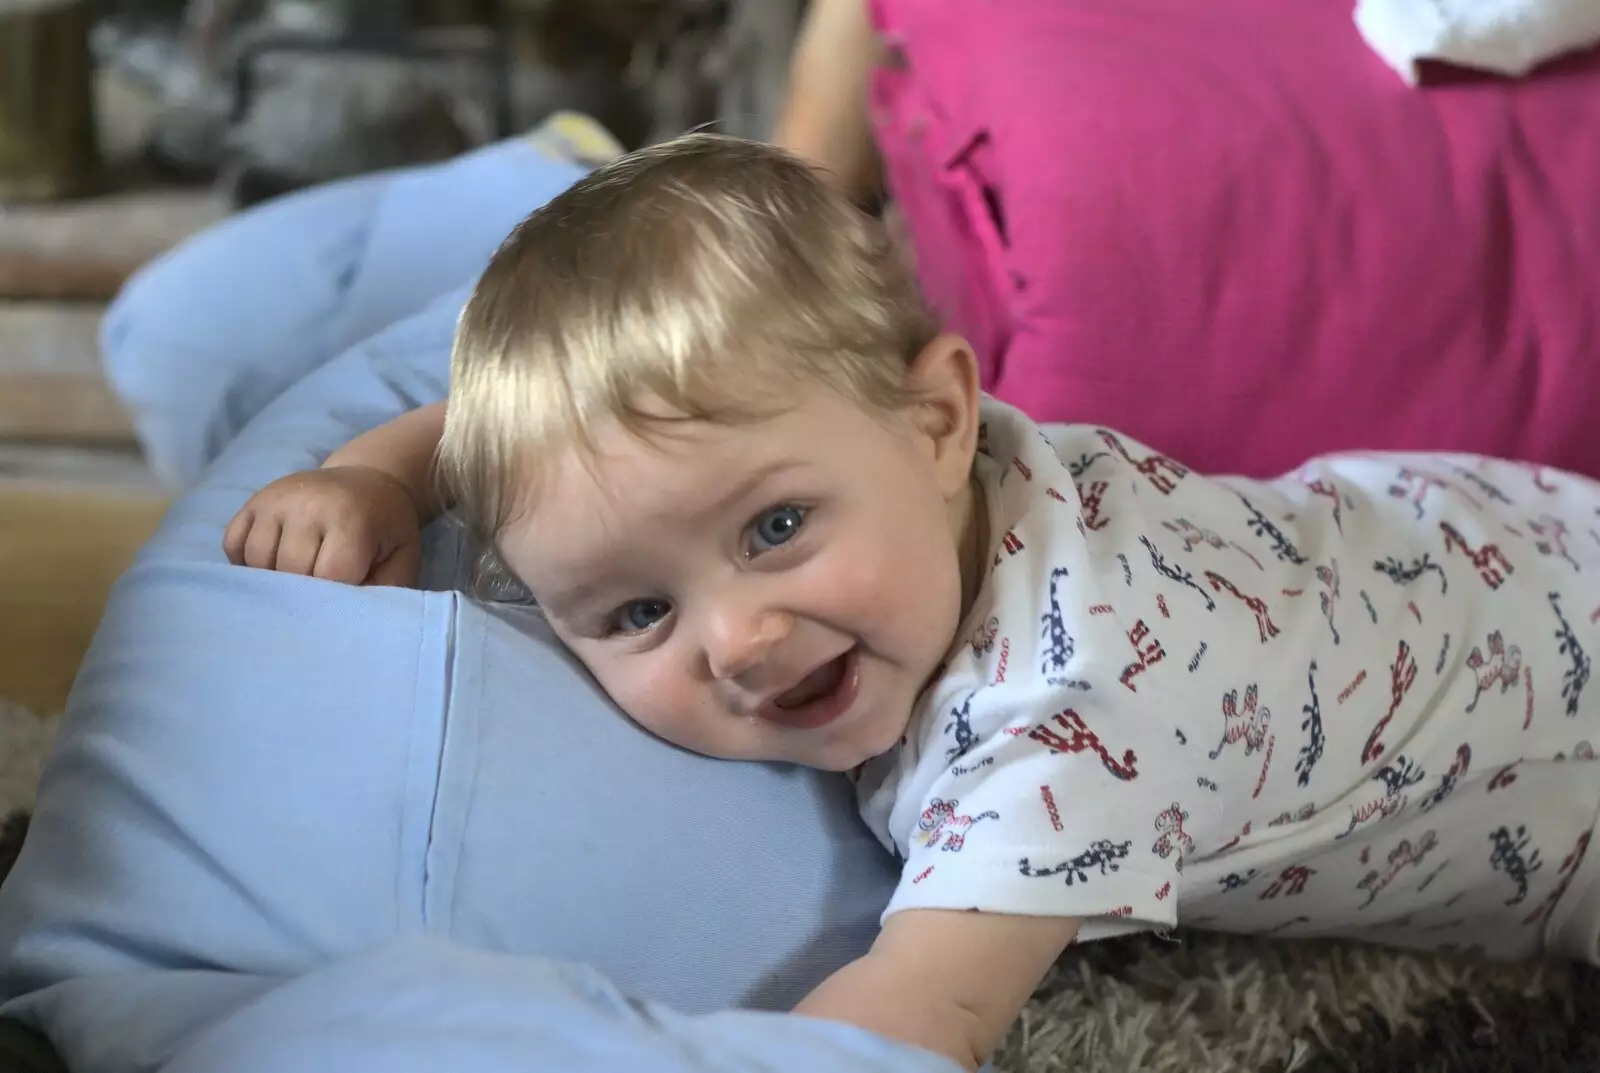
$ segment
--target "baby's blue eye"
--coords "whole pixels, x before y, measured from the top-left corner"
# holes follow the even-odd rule
[[[666,601],[658,599],[640,599],[626,604],[616,613],[616,625],[625,632],[642,632],[648,630],[657,624],[671,612],[671,605]]]
[[[800,508],[790,505],[784,505],[767,511],[757,518],[752,530],[753,551],[759,553],[785,544],[797,534],[805,521],[805,512]]]

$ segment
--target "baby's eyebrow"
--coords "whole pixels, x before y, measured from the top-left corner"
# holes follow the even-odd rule
[[[801,467],[802,463],[794,459],[777,459],[755,468],[720,494],[710,503],[695,512],[700,515],[713,517],[725,513],[750,496],[757,488],[777,475]]]
[[[573,612],[595,602],[602,589],[602,584],[586,581],[580,581],[544,594],[538,597],[539,604],[549,616],[564,619],[570,617]]]

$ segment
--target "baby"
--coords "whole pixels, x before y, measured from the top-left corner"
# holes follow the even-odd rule
[[[1358,454],[1322,459],[1274,482],[1205,477],[1117,433],[1090,426],[1041,427],[982,395],[968,344],[938,331],[886,236],[793,157],[761,145],[700,134],[637,153],[593,174],[521,224],[489,265],[459,323],[448,403],[418,409],[255,495],[227,531],[234,562],[357,583],[409,583],[417,573],[419,524],[455,509],[624,712],[657,736],[704,754],[852,772],[866,821],[906,863],[876,946],[822,985],[796,1012],[852,1022],[977,1067],[991,1052],[1050,965],[1071,942],[1181,924],[1259,934],[1334,935],[1518,957],[1552,954],[1595,961],[1600,889],[1586,851],[1600,805],[1590,650],[1600,643],[1600,485],[1575,476],[1473,457]]]

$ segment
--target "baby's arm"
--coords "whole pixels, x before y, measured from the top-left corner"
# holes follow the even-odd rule
[[[413,585],[420,569],[420,528],[443,510],[433,479],[433,462],[443,431],[445,404],[441,402],[419,408],[363,434],[332,453],[319,469],[290,475],[267,486],[249,500],[230,523],[224,535],[224,551],[237,564],[357,584]]]
[[[1081,922],[1078,918],[1044,917],[921,909],[892,914],[870,952],[826,980],[796,1008],[795,1013],[851,1023],[882,1035],[948,1056],[970,1071],[987,1062],[1051,965],[1076,936]]]
[[[443,434],[446,404],[442,401],[418,408],[361,435],[328,456],[321,469],[328,470],[350,467],[368,467],[393,479],[403,487],[415,505],[420,521],[431,521],[446,505],[439,502],[434,477],[433,463]]]

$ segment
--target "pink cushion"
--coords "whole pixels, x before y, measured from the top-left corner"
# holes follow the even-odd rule
[[[1421,91],[1406,88],[1358,38],[1348,0],[1004,0],[875,0],[879,28],[905,58],[878,73],[873,104],[891,186],[908,220],[928,295],[981,350],[988,389],[1044,420],[1091,421],[1117,427],[1204,470],[1268,474],[1290,469],[1311,454],[1353,448],[1465,450],[1556,464],[1600,476],[1600,52],[1576,57],[1515,83],[1457,73]]]

